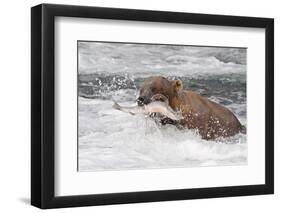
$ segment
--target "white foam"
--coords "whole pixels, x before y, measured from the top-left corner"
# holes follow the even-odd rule
[[[112,109],[112,101],[98,100],[94,100],[79,98],[79,171],[119,170],[126,169],[168,168],[175,167],[212,166],[239,165],[247,163],[247,149],[246,136],[241,134],[235,136],[226,140],[208,141],[202,140],[196,132],[191,130],[178,130],[176,127],[169,125],[160,128],[150,118],[146,118],[142,116],[134,116]]]
[[[234,48],[219,48],[203,47],[181,46],[159,45],[124,44],[111,43],[79,42],[79,74],[100,73],[109,73],[122,74],[126,73],[138,77],[139,75],[143,77],[151,75],[161,75],[166,76],[175,75],[179,77],[182,76],[194,76],[210,74],[220,74],[241,73],[245,73],[246,69],[246,65],[244,64],[234,63],[240,60],[245,62],[245,50]],[[244,51],[242,55],[241,51]]]

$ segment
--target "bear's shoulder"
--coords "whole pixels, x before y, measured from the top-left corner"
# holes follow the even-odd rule
[[[189,107],[187,108],[195,108],[200,107],[204,105],[206,106],[211,104],[209,100],[208,99],[197,92],[189,90],[183,90],[180,95],[181,104],[185,104]]]
[[[201,98],[202,96],[197,92],[190,90],[182,90],[179,95],[183,97],[181,98]]]

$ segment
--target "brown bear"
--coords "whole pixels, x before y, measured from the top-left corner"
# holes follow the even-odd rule
[[[140,90],[139,96],[137,100],[138,105],[142,106],[151,102],[153,97],[157,94],[166,97],[171,108],[176,111],[180,111],[182,113],[183,119],[179,121],[173,121],[167,118],[161,118],[161,124],[174,124],[189,129],[197,129],[202,138],[208,140],[220,137],[227,137],[232,136],[240,132],[245,133],[246,129],[239,121],[235,115],[231,111],[225,107],[208,99],[193,91],[185,90],[183,88],[182,82],[179,80],[170,81],[164,77],[158,76],[152,77],[145,80]]]

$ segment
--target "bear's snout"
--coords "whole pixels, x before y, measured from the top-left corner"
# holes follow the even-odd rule
[[[145,96],[140,96],[139,98],[138,96],[137,103],[139,106],[142,106],[146,104],[150,103],[150,99]]]

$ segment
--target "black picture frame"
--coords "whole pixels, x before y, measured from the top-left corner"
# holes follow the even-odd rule
[[[123,9],[119,9],[96,7],[74,6],[46,4],[42,4],[31,8],[31,204],[42,209],[51,208],[70,207],[114,204],[148,202],[176,200],[204,198],[216,198],[220,197],[270,194],[274,193],[274,20],[270,18],[263,18],[234,16],[214,15],[187,13],[156,11]],[[266,108],[265,149],[265,184],[257,185],[233,186],[206,188],[169,190],[103,194],[63,196],[56,197],[54,193],[55,185],[54,155],[55,147],[55,112],[54,57],[54,21],[57,16],[69,17],[92,18],[154,22],[209,25],[247,27],[254,28],[264,28],[266,36],[265,61]]]

